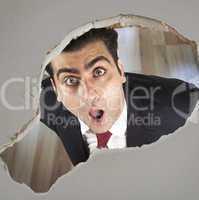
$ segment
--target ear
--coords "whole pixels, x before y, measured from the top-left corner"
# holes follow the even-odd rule
[[[122,79],[122,83],[125,83],[126,81],[126,79],[124,71],[124,67],[121,61],[121,60],[118,59],[118,66],[121,72]]]
[[[54,91],[57,97],[57,101],[59,101],[60,103],[61,99],[60,101],[60,96],[57,88],[53,79],[54,78],[50,78],[51,83]]]

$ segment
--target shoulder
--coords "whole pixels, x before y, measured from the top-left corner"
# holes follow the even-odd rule
[[[148,75],[132,73],[125,73],[126,79],[127,79],[126,86],[129,90],[127,91],[134,94],[134,95],[139,94],[144,94],[149,96],[152,98],[157,98],[154,100],[160,101],[164,104],[172,103],[179,104],[182,106],[186,103],[191,104],[191,103],[196,104],[196,103],[199,98],[199,88],[197,88],[194,84],[186,82],[186,81],[175,78],[169,78],[152,75]]]
[[[129,72],[125,73],[125,74],[127,81],[130,85],[139,85],[148,87],[153,86],[159,86],[164,87],[162,88],[169,90],[167,89],[172,89],[177,87],[182,84],[190,84],[191,86],[191,83],[186,83],[188,82],[175,78],[169,78],[153,75],[148,75],[133,73],[127,73]]]
[[[145,115],[149,113],[160,116],[162,120],[162,123],[166,126],[169,124],[174,124],[174,120],[177,121],[181,121],[183,124],[187,118],[191,115],[199,99],[199,90],[194,84],[186,82],[186,81],[174,78],[168,78],[157,76],[151,75],[147,75],[132,73],[125,73],[127,81],[125,84],[128,89],[127,95],[130,102],[131,106],[133,106],[135,111],[140,115]]]
[[[128,145],[131,146],[140,146],[144,144],[148,144],[153,142],[159,139],[163,135],[167,135],[173,132],[186,123],[187,119],[192,113],[199,99],[199,89],[195,85],[179,79],[171,78],[167,78],[156,76],[150,75],[146,75],[131,73],[126,73],[127,82],[125,84],[125,92],[128,98],[128,103],[129,115],[128,122],[132,128],[129,132],[128,135],[129,140]]]

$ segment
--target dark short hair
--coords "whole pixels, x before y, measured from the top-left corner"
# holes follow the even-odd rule
[[[117,33],[114,29],[110,28],[101,28],[97,29],[92,29],[80,36],[76,39],[72,39],[70,43],[64,48],[62,52],[71,52],[79,50],[85,46],[86,44],[97,41],[103,41],[107,49],[111,55],[114,61],[115,62],[119,72],[121,75],[121,72],[119,68],[117,63],[118,59],[118,55],[117,51],[118,47],[118,41],[117,43],[118,38],[118,34]],[[53,77],[53,69],[51,63],[50,63],[46,66],[46,70],[51,77]]]

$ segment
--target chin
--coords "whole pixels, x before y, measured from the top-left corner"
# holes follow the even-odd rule
[[[98,126],[96,125],[97,126],[92,125],[90,128],[93,132],[94,133],[96,134],[103,133],[109,130],[110,128],[110,124],[109,126],[107,125]]]

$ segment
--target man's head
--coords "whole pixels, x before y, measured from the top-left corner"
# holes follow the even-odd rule
[[[122,64],[118,61],[117,48],[117,32],[111,29],[101,28],[103,29],[93,29],[69,43],[60,55],[56,56],[46,68],[51,77],[51,82],[57,95],[57,100],[62,102],[65,107],[87,124],[94,133],[106,132],[113,124],[120,115],[124,101],[124,95],[122,85],[126,80],[124,74],[124,70]]]

